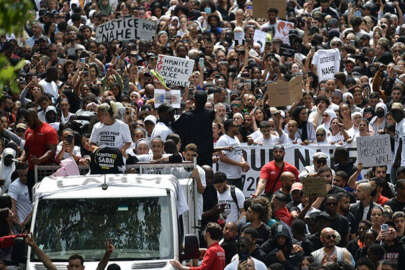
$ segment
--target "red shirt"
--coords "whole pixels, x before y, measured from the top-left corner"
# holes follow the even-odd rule
[[[271,192],[273,193],[279,189],[281,188],[281,182],[277,177],[282,174],[280,174],[281,170],[281,168],[277,167],[274,160],[273,160],[264,165],[261,169],[260,176],[260,178],[268,180],[267,181],[265,191],[267,193]],[[287,162],[284,162],[284,166],[283,171],[284,172],[288,171],[293,173],[296,177],[296,181],[300,181],[298,177],[299,173],[296,167],[292,165]],[[277,182],[272,191],[271,188],[273,187],[274,183],[277,179]]]
[[[204,255],[203,260],[200,266],[196,267],[190,267],[190,270],[223,270],[225,267],[225,253],[222,247],[217,242],[208,247],[208,248]]]
[[[380,195],[378,199],[377,199],[376,203],[380,205],[384,205],[388,200],[389,202],[389,199],[381,194]]]
[[[280,220],[284,222],[288,225],[290,226],[291,224],[292,218],[290,213],[286,207],[284,207],[274,212],[274,216]]]
[[[49,150],[47,145],[58,145],[58,137],[57,133],[54,128],[47,123],[41,123],[43,124],[34,130],[29,128],[26,130],[25,137],[26,142],[25,143],[25,148],[28,152],[28,161],[31,170],[33,167],[31,164],[31,158],[39,158],[45,154]]]

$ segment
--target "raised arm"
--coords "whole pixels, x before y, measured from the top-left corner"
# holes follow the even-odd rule
[[[43,263],[46,268],[50,270],[57,270],[55,266],[51,260],[38,246],[35,242],[31,235],[32,234],[28,234],[25,239],[26,244],[27,244],[33,249],[34,253],[38,256],[39,260]]]
[[[106,241],[105,253],[103,257],[100,262],[99,262],[96,270],[104,270],[107,265],[111,255],[115,248],[109,240]]]

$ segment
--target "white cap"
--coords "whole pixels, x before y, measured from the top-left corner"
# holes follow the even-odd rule
[[[157,121],[157,120],[155,116],[151,115],[148,115],[146,118],[145,116],[144,123],[146,123],[146,121],[151,121],[155,126]]]

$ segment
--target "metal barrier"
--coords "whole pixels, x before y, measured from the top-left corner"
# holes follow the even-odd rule
[[[57,171],[57,170],[62,167],[58,165],[36,165],[34,169],[35,180],[36,184],[37,182],[42,180],[43,178],[51,175]],[[79,166],[79,170],[81,175],[84,175],[88,173],[90,168],[88,167],[90,166]]]

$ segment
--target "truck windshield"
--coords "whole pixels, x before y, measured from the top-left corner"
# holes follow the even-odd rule
[[[111,240],[115,248],[110,260],[139,260],[168,259],[173,258],[173,232],[169,197],[154,197],[152,198],[122,198],[80,199],[44,199],[39,202],[36,218],[34,231],[36,242],[49,256],[54,261],[67,261],[72,254],[80,254],[87,261],[96,261],[101,259],[105,251],[105,239]],[[35,262],[37,259],[32,252],[31,257]]]

